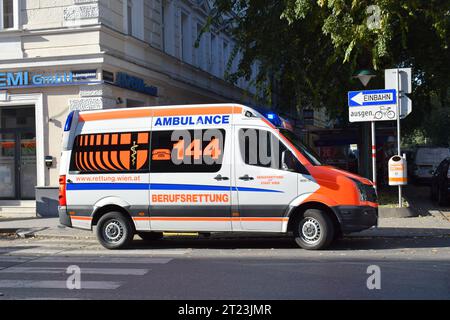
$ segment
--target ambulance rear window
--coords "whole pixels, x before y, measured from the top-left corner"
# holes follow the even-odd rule
[[[121,133],[111,133],[89,134],[78,135],[75,139],[71,157],[70,171],[83,174],[108,173],[140,173],[149,171],[149,144],[150,132],[123,132]]]

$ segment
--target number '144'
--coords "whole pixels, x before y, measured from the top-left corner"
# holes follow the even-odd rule
[[[181,140],[174,144],[173,148],[176,149],[177,159],[182,161],[186,157],[192,157],[197,160],[204,156],[208,156],[215,160],[219,159],[221,153],[219,141],[217,138],[213,138],[203,151],[202,148],[200,139],[194,139],[186,148],[185,144],[185,140]]]

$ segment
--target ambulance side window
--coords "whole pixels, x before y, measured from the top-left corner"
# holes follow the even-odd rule
[[[144,173],[149,171],[149,142],[150,132],[121,132],[118,133],[81,134],[76,137],[73,146],[70,167],[70,172],[83,174],[126,173]]]
[[[209,129],[207,130],[181,130],[153,131],[151,135],[151,153],[150,172],[154,173],[193,172],[217,172],[221,169],[225,142],[225,130],[221,129]]]
[[[269,131],[261,130],[251,128],[249,129],[239,129],[239,143],[241,154],[245,164],[256,166],[291,171],[301,173],[307,173],[307,171],[304,167],[279,139]]]

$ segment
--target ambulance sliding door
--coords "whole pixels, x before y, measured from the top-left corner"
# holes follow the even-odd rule
[[[168,128],[164,127],[152,131],[151,140],[150,189],[150,217],[152,230],[177,231],[231,231],[231,138],[231,126],[226,125],[207,127],[192,126],[187,128],[173,127]]]

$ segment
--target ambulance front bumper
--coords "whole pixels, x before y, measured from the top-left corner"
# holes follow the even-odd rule
[[[67,208],[64,206],[58,206],[58,211],[60,224],[61,224],[68,227],[72,227],[72,225],[70,217],[67,213]]]
[[[337,206],[332,208],[333,209],[340,223],[342,233],[345,234],[361,231],[378,225],[378,208],[373,207],[369,206]]]

